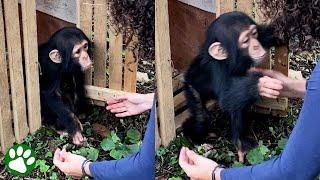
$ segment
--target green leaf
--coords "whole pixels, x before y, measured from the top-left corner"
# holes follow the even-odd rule
[[[278,146],[279,150],[281,150],[282,151],[285,147],[287,143],[288,139],[286,138],[281,138],[278,142]]]
[[[46,165],[46,161],[44,160],[37,160],[36,163],[36,167],[38,167],[39,165],[40,172],[44,173],[48,171],[50,167],[51,166]]]
[[[120,139],[114,131],[112,131],[111,134],[111,138],[114,143],[120,142]]]
[[[99,151],[98,149],[91,147],[90,147],[88,151],[88,155],[87,158],[93,161],[96,161],[98,159]]]
[[[53,155],[51,151],[48,151],[47,153],[46,151],[45,158],[49,158],[53,157]]]
[[[88,136],[92,136],[92,130],[93,129],[89,128],[87,129],[86,130],[86,135]]]
[[[138,130],[134,129],[133,130],[132,128],[128,130],[127,133],[127,137],[131,143],[136,143],[140,140],[141,136],[140,132]]]
[[[239,167],[243,167],[245,165],[237,161],[235,161],[232,165],[233,168]]]
[[[58,180],[58,173],[54,172],[53,172],[49,178],[51,180]]]
[[[130,145],[127,145],[127,147],[130,151],[130,154],[138,151],[140,147],[139,144],[134,144]]]
[[[111,138],[105,138],[100,144],[101,148],[105,151],[109,151],[115,148],[115,144]]]
[[[109,154],[112,158],[117,159],[117,160],[122,158],[122,153],[114,149],[112,149]]]
[[[180,177],[172,177],[168,178],[168,180],[182,180],[182,178]]]
[[[160,157],[164,155],[168,152],[170,151],[168,149],[164,147],[160,147],[157,151],[156,153],[158,157]]]
[[[247,156],[246,156],[248,160],[249,163],[252,164],[258,164],[264,161],[265,159],[265,157],[270,150],[265,146],[264,146],[262,141],[259,141],[259,146],[256,148],[250,151],[249,152]]]

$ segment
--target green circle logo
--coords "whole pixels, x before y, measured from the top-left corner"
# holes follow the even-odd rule
[[[12,175],[21,176],[26,176],[31,173],[34,169],[36,164],[36,155],[34,150],[28,146],[24,144],[17,144],[15,145],[9,149],[5,155],[4,164],[5,164],[7,169]]]

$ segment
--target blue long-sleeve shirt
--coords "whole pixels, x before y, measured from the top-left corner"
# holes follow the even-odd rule
[[[109,180],[113,179],[118,180],[153,180],[155,177],[155,133],[155,105],[153,105],[150,115],[146,131],[143,142],[139,151],[125,158],[118,160],[95,162],[91,163],[89,167],[91,175],[94,179],[103,180]]]
[[[296,180],[310,180],[315,179],[320,172],[320,63],[318,63],[313,72],[310,79],[307,83],[307,88],[302,109],[298,121],[291,134],[284,150],[279,156],[273,159],[257,165],[239,168],[224,169],[221,173],[222,180]]]

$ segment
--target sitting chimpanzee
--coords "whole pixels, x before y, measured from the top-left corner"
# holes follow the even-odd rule
[[[91,53],[90,48],[90,41],[84,33],[80,29],[73,27],[67,27],[60,30],[53,34],[50,39],[39,47],[40,79],[41,101],[41,111],[43,122],[46,125],[52,128],[59,133],[67,132],[73,139],[73,144],[82,144],[85,140],[81,133],[82,131],[82,126],[78,118],[82,114],[87,110],[88,105],[85,97],[84,84],[84,71],[91,66],[92,62],[90,58]]]
[[[206,40],[202,49],[185,74],[185,93],[188,105],[191,115],[183,125],[184,134],[193,140],[199,142],[205,140],[209,130],[212,119],[206,107],[208,101],[213,99],[217,101],[221,109],[231,115],[232,140],[238,151],[240,161],[243,161],[244,153],[255,145],[255,141],[247,137],[245,133],[247,126],[246,113],[259,97],[258,86],[258,81],[262,74],[255,72],[247,72],[251,66],[260,62],[266,57],[267,53],[264,48],[268,49],[279,42],[277,38],[273,35],[273,30],[272,26],[265,26],[257,25],[252,19],[242,12],[230,12],[222,15],[211,24],[207,32]],[[201,96],[198,99],[196,95]]]

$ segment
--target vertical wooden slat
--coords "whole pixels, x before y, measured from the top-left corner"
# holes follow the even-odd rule
[[[274,65],[273,69],[282,73],[287,76],[288,76],[289,68],[289,52],[287,47],[285,46],[281,46],[283,47],[278,47],[275,49],[274,60]]]
[[[77,18],[78,16],[77,27],[78,27],[83,30],[83,31],[91,41],[92,39],[92,27],[93,23],[92,19],[93,13],[93,0],[77,0]],[[94,69],[90,68],[86,70],[85,81],[86,84],[88,85],[92,85],[92,72],[93,70]]]
[[[17,142],[20,143],[22,142],[24,137],[28,134],[29,130],[27,124],[26,107],[25,96],[24,81],[22,63],[21,42],[20,35],[20,31],[18,9],[18,0],[4,0],[5,18],[6,26],[5,24],[7,42],[10,79],[13,113],[14,127],[15,137]]]
[[[253,17],[253,0],[237,0],[236,7],[238,8],[235,10],[244,12],[251,17]]]
[[[222,14],[228,12],[234,11],[235,9],[235,0],[216,0],[216,17],[217,17]]]
[[[122,73],[123,65],[122,54],[123,38],[121,34],[116,34],[114,29],[110,26],[109,35],[110,42],[109,43],[109,88],[117,90],[121,90],[122,88],[122,77],[123,71]]]
[[[134,50],[130,49],[132,48],[127,48],[126,51],[125,61],[124,72],[124,91],[131,92],[136,92],[137,78],[137,77],[138,57],[135,57],[135,53],[137,54],[138,49]],[[133,47],[134,45],[134,44],[138,43],[138,39],[137,37],[133,37],[132,41],[130,42],[129,47]]]
[[[9,85],[7,70],[5,43],[4,25],[3,16],[3,11],[2,4],[0,1],[0,93],[1,91],[0,100],[0,135],[1,151],[4,153],[7,149],[11,147],[14,142],[14,136],[12,126],[12,117],[10,107]]]
[[[94,64],[94,85],[101,87],[106,87],[106,70],[107,50],[107,23],[106,19],[107,15],[107,10],[106,1],[104,0],[95,0],[94,11]]]
[[[39,83],[38,60],[37,36],[36,10],[35,0],[21,0],[21,4],[23,25],[24,48],[25,62],[26,78],[27,100],[28,119],[30,131],[31,133],[35,133],[41,126],[40,97]]]
[[[170,44],[169,28],[168,7],[168,0],[156,0],[155,3],[156,14],[155,25],[155,36],[156,68],[156,72],[158,95],[158,100],[159,104],[158,108],[160,125],[160,134],[163,145],[168,145],[173,138],[174,138],[176,134],[175,130],[174,115],[174,110],[172,80],[172,74]]]

